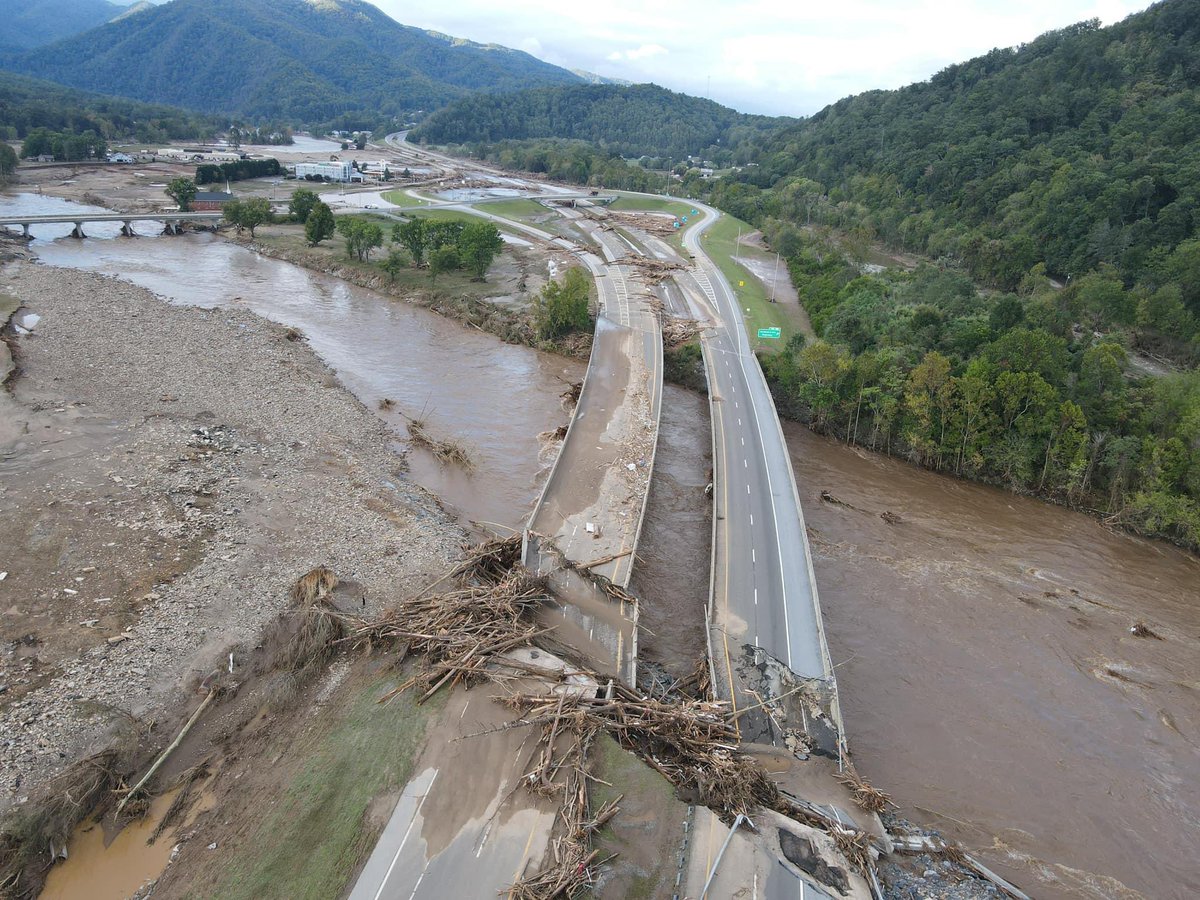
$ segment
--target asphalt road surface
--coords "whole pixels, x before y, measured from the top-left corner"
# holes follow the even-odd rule
[[[703,233],[716,219],[716,211],[698,204],[706,218],[684,233],[684,243],[696,259],[695,279],[713,307],[721,326],[711,331],[707,343],[713,409],[717,523],[714,550],[714,605],[726,627],[722,639],[725,646],[713,646],[714,653],[726,656],[727,664],[746,642],[762,648],[804,678],[832,677],[802,514],[787,448],[769,390],[752,352],[737,299],[723,274],[703,251]]]

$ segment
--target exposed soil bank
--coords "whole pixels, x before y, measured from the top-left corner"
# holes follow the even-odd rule
[[[172,307],[144,289],[98,275],[20,263],[4,271],[0,288],[43,317],[32,335],[21,339],[12,393],[22,409],[23,432],[0,460],[0,536],[7,578],[0,585],[0,734],[0,805],[18,801],[47,776],[95,746],[123,711],[150,718],[217,667],[225,667],[229,647],[256,639],[262,625],[283,606],[294,577],[319,563],[331,566],[373,607],[393,598],[397,586],[423,581],[443,571],[463,536],[430,495],[407,479],[383,423],[347,393],[304,342],[249,312]]]
[[[819,437],[795,423],[783,423],[813,539],[814,563],[852,751],[863,774],[893,794],[905,814],[957,838],[1035,897],[1191,898],[1200,891],[1200,659],[1200,561],[1167,545],[1109,531],[1084,515],[984,486],[956,481]],[[1142,620],[1161,640],[1129,633]],[[820,491],[828,490],[847,506],[822,502]],[[880,518],[885,510],[902,517],[895,526]]]

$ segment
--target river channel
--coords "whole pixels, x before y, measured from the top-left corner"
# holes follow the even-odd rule
[[[473,473],[439,465],[427,452],[414,448],[409,455],[410,475],[465,518],[517,528],[525,520],[553,460],[554,449],[538,436],[568,421],[560,396],[571,382],[581,381],[585,366],[580,362],[505,343],[436,314],[314,272],[262,256],[208,234],[155,238],[155,223],[138,223],[139,238],[118,238],[120,223],[87,225],[88,240],[67,239],[71,225],[34,226],[34,249],[42,263],[117,275],[177,303],[206,307],[241,307],[302,332],[318,355],[337,373],[339,381],[404,437],[406,417],[420,417],[434,436],[463,442],[477,466]],[[31,214],[53,215],[82,210],[108,212],[45,196],[24,194],[0,199],[0,215]],[[389,410],[379,407],[385,397],[393,402]]]
[[[1085,516],[989,488],[955,481],[830,441],[785,422],[815,555],[814,564],[852,750],[862,773],[893,795],[904,815],[954,837],[1034,896],[1056,898],[1193,898],[1200,892],[1200,562],[1163,544],[1111,532]],[[378,412],[403,436],[403,414],[424,415],[433,431],[468,442],[478,461],[473,475],[441,468],[421,452],[410,453],[411,475],[467,518],[518,526],[533,502],[551,461],[540,433],[567,421],[558,394],[583,374],[582,364],[504,343],[415,308],[208,237],[58,240],[70,226],[57,226],[32,245],[44,263],[116,274],[177,302],[207,306],[242,306],[301,331],[349,389],[373,409],[387,396],[396,410]],[[665,393],[662,443],[635,583],[646,595],[647,648],[670,670],[683,675],[702,649],[709,521],[704,496],[710,440],[704,402],[686,391]],[[58,212],[63,201],[27,196],[0,200],[0,214],[7,210]],[[1129,628],[1141,620],[1157,637],[1134,637]],[[88,233],[111,237],[117,229],[92,225]],[[900,515],[900,525],[881,520],[884,510]],[[824,489],[843,504],[820,501]]]
[[[814,563],[852,751],[863,774],[892,793],[903,814],[956,838],[1036,898],[1194,898],[1200,895],[1200,561],[1168,546],[1109,531],[1089,517],[988,487],[960,482],[815,436],[792,422],[784,425],[812,538]],[[1140,620],[1162,639],[1133,636],[1129,629]],[[879,517],[886,510],[901,515],[901,524],[891,526]],[[827,490],[846,505],[821,502],[820,490]]]

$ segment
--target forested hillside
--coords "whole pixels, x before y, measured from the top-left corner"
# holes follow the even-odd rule
[[[84,89],[211,112],[290,122],[368,128],[442,105],[473,90],[502,91],[579,81],[578,76],[518,51],[463,41],[399,24],[363,0],[173,0],[57,43],[0,59],[4,68]]]
[[[812,118],[766,136],[741,171],[708,181],[692,170],[683,189],[759,226],[784,257],[820,338],[761,358],[781,410],[822,432],[953,475],[987,481],[1097,512],[1112,523],[1200,550],[1200,262],[1200,93],[1200,0],[1171,0],[1107,29],[1088,22],[945,70],[926,83],[841,100]],[[472,146],[491,160],[615,186],[641,174],[594,141],[592,145],[525,141]],[[931,261],[914,272],[863,273],[867,249],[875,240],[924,255]]]
[[[1200,184],[1200,0],[1168,0],[1107,29],[1092,21],[1046,34],[1022,47],[1000,50],[940,72],[929,81],[894,91],[876,91],[845,99],[765,142],[757,167],[724,182],[715,199],[759,220],[770,215],[801,224],[822,223],[845,229],[861,227],[888,244],[963,264],[974,277],[1009,290],[1037,263],[1062,280],[1104,267],[1113,267],[1127,287],[1142,282],[1154,287],[1173,249],[1194,235]],[[1200,291],[1186,299],[1199,314]]]
[[[0,22],[4,22],[0,34],[0,51],[24,50],[66,38],[105,23],[124,13],[125,8],[103,0],[0,0]]]
[[[469,96],[434,114],[413,133],[413,139],[438,144],[488,143],[555,138],[588,141],[603,149],[626,156],[673,157],[677,162],[689,154],[722,164],[734,161],[739,150],[749,159],[749,145],[793,120],[744,115],[709,100],[673,92],[652,84],[633,85],[592,84],[536,89],[517,93]]]
[[[147,143],[161,143],[171,140],[187,140],[215,134],[222,122],[211,117],[162,105],[154,105],[84,92],[48,82],[0,72],[0,140],[23,140],[38,128],[59,134],[82,135],[90,131],[105,141],[130,140]]]
[[[1090,22],[949,69],[922,85],[846,99],[769,141],[756,165],[714,185],[711,196],[722,208],[756,222],[785,257],[820,340],[764,357],[764,366],[782,410],[823,432],[951,474],[990,481],[1097,511],[1114,523],[1200,550],[1200,240],[1196,234],[1200,184],[1200,1],[1169,0],[1106,30]],[[873,239],[926,254],[934,261],[914,273],[863,274],[864,250]]]

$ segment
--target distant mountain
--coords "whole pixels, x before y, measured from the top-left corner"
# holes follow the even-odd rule
[[[1200,0],[1166,0],[1105,29],[1095,19],[1048,33],[1018,47],[998,50],[941,71],[927,81],[890,91],[872,91],[838,101],[805,121],[774,135],[761,149],[758,166],[724,181],[713,198],[732,212],[750,216],[796,217],[801,224],[818,221],[842,227],[861,226],[890,245],[932,256],[961,260],[976,278],[1011,289],[1039,262],[1061,279],[1106,266],[1131,283],[1149,276],[1180,243],[1200,237]],[[1188,276],[1183,295],[1200,317],[1200,277]]]
[[[605,84],[625,86],[632,86],[634,82],[624,79],[598,75],[598,74],[582,69],[571,69],[570,71],[584,81],[590,84]]]
[[[0,20],[5,24],[0,33],[0,51],[25,50],[51,43],[83,32],[110,21],[125,11],[124,7],[104,0],[0,0]]]
[[[90,130],[110,140],[127,140],[156,145],[171,140],[191,140],[214,135],[223,123],[215,118],[175,108],[94,94],[52,83],[0,71],[0,138],[25,140],[33,130],[43,129],[59,133],[78,135]]]
[[[131,3],[117,16],[111,21],[116,21],[152,8],[156,5],[147,0],[137,0],[137,2]]]
[[[718,148],[731,148],[751,138],[759,139],[795,120],[745,115],[709,100],[679,93],[651,84],[632,85],[589,84],[559,86],[498,95],[472,94],[433,114],[413,134],[413,138],[439,144],[492,143],[504,140],[569,139],[586,141],[626,156],[673,156],[678,161],[688,154],[712,156]]]
[[[341,122],[353,126],[439,107],[474,90],[511,91],[543,85],[580,83],[578,76],[519,51],[492,45],[483,45],[402,25],[363,0],[174,0],[33,51],[2,55],[2,68],[88,90],[218,113],[297,123]]]

